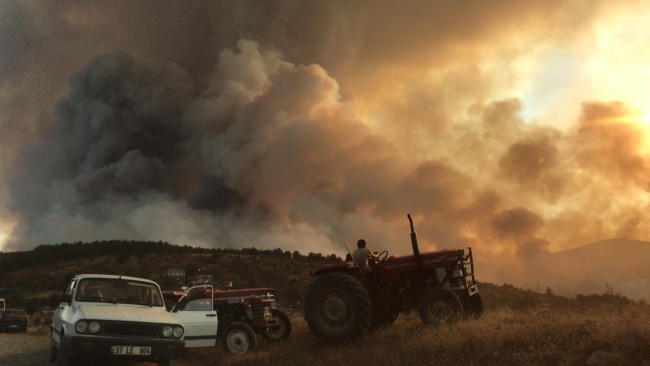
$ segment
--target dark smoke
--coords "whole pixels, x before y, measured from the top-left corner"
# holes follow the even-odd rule
[[[13,228],[6,250],[25,250],[44,243],[109,239],[159,240],[201,246],[249,246],[344,254],[342,242],[365,238],[372,250],[389,249],[395,254],[408,254],[408,213],[413,215],[423,249],[474,246],[487,281],[522,282],[553,251],[616,236],[648,240],[647,216],[649,176],[646,129],[628,117],[631,110],[622,102],[585,101],[575,124],[563,130],[526,119],[523,96],[502,95],[521,77],[508,67],[530,52],[531,41],[578,38],[589,35],[600,16],[620,5],[501,0],[471,4],[443,1],[400,3],[385,1],[152,1],[26,2],[9,0],[0,4],[0,170],[0,212]]]

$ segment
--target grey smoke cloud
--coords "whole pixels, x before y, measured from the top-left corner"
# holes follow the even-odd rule
[[[481,257],[485,280],[512,282],[520,279],[549,252],[615,236],[649,240],[644,206],[649,180],[643,127],[626,121],[630,112],[623,102],[585,101],[576,120],[565,131],[526,117],[524,96],[502,94],[524,76],[506,67],[535,48],[531,40],[580,39],[603,12],[623,5],[493,1],[488,3],[415,2],[398,6],[395,2],[268,1],[112,2],[65,3],[7,1],[0,4],[0,173],[0,212],[16,224],[5,249],[22,251],[43,243],[113,239],[158,240],[201,246],[249,246],[344,254],[342,242],[365,238],[374,250],[385,248],[396,254],[409,253],[407,212],[413,215],[423,249],[472,245]],[[495,53],[505,66],[489,64]],[[527,38],[511,30],[525,28]],[[615,200],[602,192],[617,192]]]

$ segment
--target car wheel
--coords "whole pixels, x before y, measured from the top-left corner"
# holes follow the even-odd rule
[[[51,362],[53,362],[57,361],[57,357],[58,349],[54,346],[54,342],[52,338],[50,340],[50,347],[48,360]]]
[[[61,334],[58,351],[57,350],[56,366],[76,366],[76,359],[71,355],[69,353],[66,346],[64,340],[63,342],[64,337],[64,333],[62,330]]]

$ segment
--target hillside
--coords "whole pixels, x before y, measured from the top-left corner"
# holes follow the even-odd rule
[[[547,270],[543,277],[549,276],[550,285],[558,293],[568,295],[597,293],[606,291],[609,286],[613,291],[634,299],[650,299],[650,267],[647,266],[647,262],[650,257],[650,242],[621,239],[609,239],[592,243],[579,247],[550,254],[545,260],[544,266]]]
[[[160,283],[163,289],[179,289],[181,284],[160,277],[160,270],[168,268],[178,268],[185,269],[189,275],[199,273],[212,274],[215,281],[232,281],[234,288],[259,287],[275,287],[278,299],[286,298],[289,304],[300,302],[310,282],[308,271],[322,264],[343,260],[335,255],[324,256],[315,252],[304,255],[296,251],[292,253],[278,249],[272,250],[259,250],[254,248],[234,249],[210,249],[174,246],[166,243],[136,242],[99,242],[87,244],[67,244],[40,246],[31,251],[12,253],[0,253],[0,287],[15,288],[17,297],[28,303],[30,298],[45,299],[52,295],[54,303],[63,285],[62,280],[69,273],[101,273],[120,274],[152,279]],[[48,300],[34,300],[41,303]],[[111,250],[117,254],[110,255]]]

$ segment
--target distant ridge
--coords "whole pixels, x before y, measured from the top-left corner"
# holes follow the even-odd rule
[[[567,263],[571,262],[581,267],[592,267],[596,266],[602,269],[619,269],[623,271],[630,269],[638,270],[647,268],[647,263],[650,258],[650,242],[635,240],[616,238],[603,240],[588,244],[579,247],[553,253],[551,256],[560,263]]]
[[[556,255],[564,253],[579,252],[585,252],[595,250],[628,250],[632,249],[637,250],[644,250],[650,247],[650,241],[644,241],[621,238],[612,238],[594,242],[573,248],[550,253]]]
[[[612,289],[616,293],[635,299],[650,299],[650,267],[648,263],[650,259],[650,242],[620,238],[613,238],[598,241],[578,247],[552,253],[544,258],[544,265],[548,274],[545,279],[549,282],[551,287],[559,289],[558,293],[567,295],[578,294],[603,293]]]

